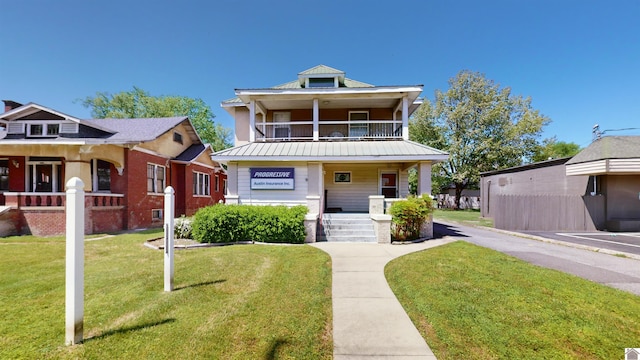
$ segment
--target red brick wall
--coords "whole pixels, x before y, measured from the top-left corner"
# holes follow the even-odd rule
[[[215,188],[216,187],[212,188],[212,196],[214,200],[214,203],[225,202],[224,191],[224,182],[227,178],[227,177],[226,173],[221,172],[217,172],[216,174],[219,178],[219,188],[217,192]],[[215,180],[213,180],[213,182],[212,186],[215,186]]]
[[[164,193],[147,195],[147,183],[146,179],[147,169],[147,163],[150,163],[164,166],[168,165],[167,159],[142,152],[128,150],[126,153],[126,163],[123,176],[127,182],[127,191],[125,195],[127,210],[125,216],[125,225],[126,229],[133,229],[162,226],[162,219],[158,220],[152,220],[152,209],[164,209]],[[168,186],[172,175],[169,167],[166,167],[165,177]]]
[[[125,209],[115,209],[106,207],[108,208],[94,208],[90,211],[92,218],[92,226],[93,228],[91,233],[97,233],[114,232],[122,230],[124,225],[123,224]]]
[[[213,169],[195,164],[192,164],[186,167],[185,176],[185,192],[184,190],[185,198],[185,207],[186,215],[189,216],[193,215],[200,208],[213,205],[216,203],[214,195],[214,185],[215,177]],[[193,191],[193,179],[195,171],[197,172],[209,174],[210,178],[209,190],[210,196],[194,196]]]
[[[20,212],[20,223],[21,227],[20,232],[22,234],[32,234],[38,236],[51,236],[64,234],[66,230],[66,217],[64,209],[41,209],[35,210],[26,208],[22,208]]]

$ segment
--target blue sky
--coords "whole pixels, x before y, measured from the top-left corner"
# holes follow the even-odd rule
[[[80,118],[90,118],[89,111],[75,100],[103,91],[114,93],[138,86],[154,95],[183,95],[202,99],[211,106],[221,124],[232,128],[232,119],[219,105],[221,101],[233,97],[235,88],[268,87],[295,79],[298,72],[321,63],[345,71],[347,77],[377,85],[424,85],[423,97],[433,99],[435,89],[447,90],[448,80],[464,69],[480,72],[501,85],[510,87],[515,94],[532,97],[534,107],[553,120],[542,135],[586,146],[590,143],[592,126],[598,122],[602,130],[640,127],[640,0],[591,1],[561,0],[408,1],[342,0],[309,1],[305,0],[242,1],[230,0],[203,1],[129,0],[91,1],[79,0],[24,0],[17,2],[4,1],[1,12],[3,41],[0,50],[0,98],[26,103],[34,102]],[[610,134],[640,134],[640,130],[607,133]]]

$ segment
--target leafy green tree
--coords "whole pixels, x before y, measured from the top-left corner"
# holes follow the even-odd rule
[[[147,92],[135,86],[132,91],[123,91],[112,95],[105,92],[98,92],[95,97],[87,97],[81,101],[82,105],[91,109],[91,115],[95,118],[144,118],[185,116],[189,118],[203,142],[211,144],[212,148],[216,151],[230,147],[230,130],[214,122],[214,114],[211,109],[203,100],[180,96],[152,96]]]
[[[559,141],[554,137],[543,140],[544,141],[538,147],[532,159],[533,162],[538,162],[547,160],[563,158],[567,157],[571,157],[577,154],[581,149],[579,145],[575,143],[571,142],[567,142]]]
[[[410,122],[410,138],[415,141],[449,152],[449,160],[433,166],[433,189],[437,191],[444,187],[451,185],[455,186],[455,204],[458,209],[462,190],[478,185],[481,172],[520,165],[534,156],[539,148],[538,140],[544,126],[551,120],[531,107],[531,99],[513,95],[510,88],[502,88],[480,73],[464,70],[449,80],[449,89],[445,92],[436,89],[434,103],[427,101],[414,114]]]

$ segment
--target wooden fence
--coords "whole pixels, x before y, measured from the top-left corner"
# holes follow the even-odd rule
[[[605,228],[605,197],[601,195],[593,196],[567,195],[497,195],[491,199],[491,211],[493,212],[494,226],[500,229],[520,231],[524,230],[547,231],[592,231]]]

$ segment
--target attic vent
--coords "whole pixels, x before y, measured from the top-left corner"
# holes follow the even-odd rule
[[[24,134],[25,132],[25,128],[24,123],[9,123],[8,126],[7,130],[9,134]]]
[[[79,126],[75,123],[63,123],[61,124],[60,133],[78,133]]]
[[[183,144],[183,139],[181,134],[177,132],[174,132],[173,135],[173,141],[178,143]]]

